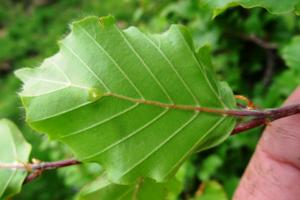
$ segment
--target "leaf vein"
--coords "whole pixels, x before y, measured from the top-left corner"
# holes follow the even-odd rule
[[[204,133],[202,137],[187,151],[175,164],[165,175],[164,178],[167,177],[168,177],[169,174],[180,165],[182,161],[186,159],[194,150],[204,138],[216,128],[224,121],[225,117],[223,117],[217,121],[206,133]]]
[[[16,174],[17,170],[18,169],[13,169],[13,171],[9,177],[4,185],[3,189],[4,190],[0,191],[0,196],[2,196],[5,190],[9,184],[15,174]]]
[[[154,80],[158,85],[166,96],[171,103],[174,103],[174,101],[171,97],[169,93],[168,93],[166,89],[161,83],[158,79],[153,73],[150,69],[150,68],[146,63],[142,57],[140,56],[131,43],[126,37],[124,33],[117,28],[116,29],[120,34],[121,36],[124,40],[128,46],[143,65],[147,71]]]
[[[144,34],[142,34],[150,44],[156,48],[160,54],[165,60],[174,72],[181,82],[193,99],[197,106],[200,106],[200,104],[196,96],[192,91],[191,89],[183,78],[176,69],[175,66],[165,54],[161,48],[157,48],[159,47],[150,39],[148,35]]]
[[[163,146],[173,138],[179,133],[193,121],[199,114],[199,112],[195,112],[195,113],[191,118],[176,130],[168,137],[161,143],[150,152],[137,162],[131,167],[121,174],[123,175],[119,176],[122,177],[124,176],[133,170],[148,159]]]
[[[88,130],[89,130],[100,125],[109,121],[128,112],[133,109],[139,105],[139,103],[135,103],[134,105],[122,110],[122,111],[119,112],[107,118],[93,124],[85,128],[79,130],[62,136],[57,138],[57,139],[61,139],[76,135]]]
[[[68,83],[71,83],[71,81],[67,74],[62,70],[58,64],[50,59],[49,60],[55,67],[65,78]]]
[[[96,156],[98,156],[111,149],[117,145],[118,145],[132,137],[147,127],[151,125],[156,121],[166,114],[169,110],[170,109],[164,109],[164,111],[160,113],[151,120],[149,121],[145,124],[139,128],[134,131],[130,133],[125,137],[118,140],[104,149],[91,155],[84,158],[82,158],[82,160],[86,160]]]
[[[56,117],[60,116],[67,113],[75,110],[88,105],[92,103],[95,103],[91,101],[87,102],[81,104],[77,106],[75,106],[69,109],[65,110],[64,111],[55,113],[56,114],[49,115],[43,118],[37,119],[39,120],[30,121],[30,123],[35,122],[37,122],[50,119]]]
[[[0,197],[1,197],[3,193],[9,184],[11,180],[15,174],[17,170],[15,168],[9,177],[4,185],[5,185],[2,192],[0,192]],[[13,159],[17,160],[18,159],[17,152],[17,148],[14,142],[14,140],[11,136],[10,138],[10,142],[12,147],[14,157],[16,157]]]
[[[74,52],[70,46],[69,48],[66,44],[62,43],[63,46],[73,55],[74,55],[75,58],[85,66],[85,67],[98,81],[107,91],[112,91],[109,88],[104,82],[92,69],[87,63],[80,58],[80,56],[76,55],[78,54]]]
[[[190,48],[187,43],[182,34],[177,28],[176,31],[178,32],[186,47],[191,53],[194,59],[197,64],[198,68],[201,72],[203,74],[204,78],[212,91],[219,101],[224,108],[228,107],[223,103],[222,99],[215,90],[212,85],[210,80],[208,78],[202,63],[201,64],[201,65],[198,63],[202,61],[200,61],[196,58],[194,53]]]
[[[125,72],[116,61],[102,46],[102,45],[93,38],[89,32],[85,30],[82,26],[80,26],[81,28],[84,32],[92,41],[104,54],[108,57],[117,68],[122,74],[125,78],[131,85],[141,97],[141,98],[145,99],[145,98],[141,92],[137,87],[131,80]]]

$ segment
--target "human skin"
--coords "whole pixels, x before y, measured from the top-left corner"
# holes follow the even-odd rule
[[[249,164],[233,197],[234,200],[300,200],[300,114],[295,115],[277,120],[269,124],[265,130],[258,144]],[[292,95],[288,98],[284,104],[285,105],[300,103],[300,87],[298,87]]]

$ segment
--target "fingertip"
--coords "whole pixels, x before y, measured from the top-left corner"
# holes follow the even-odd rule
[[[299,199],[300,191],[294,184],[296,180],[299,180],[300,176],[300,161],[299,157],[300,147],[300,130],[299,126],[300,118],[300,114],[273,121],[271,125],[266,128],[253,156],[249,164],[237,190],[234,197],[234,200],[266,199],[266,195],[270,199]],[[300,86],[298,86],[285,102],[284,105],[300,104]]]
[[[288,98],[285,102],[284,105],[292,104],[296,103],[300,103],[300,86],[298,86],[294,91]]]

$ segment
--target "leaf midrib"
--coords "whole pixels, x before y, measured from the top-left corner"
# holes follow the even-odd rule
[[[218,114],[221,115],[226,114],[227,110],[211,107],[207,107],[191,105],[181,104],[173,104],[163,103],[159,101],[148,100],[144,99],[139,99],[114,93],[103,93],[100,99],[95,100],[98,101],[106,97],[112,97],[123,100],[131,102],[137,104],[150,105],[163,108],[186,111],[198,111],[202,112]],[[95,101],[88,101],[86,102],[78,105],[66,110],[65,111],[53,114],[44,118],[39,118],[41,119],[31,121],[31,122],[35,122],[47,120],[67,113],[83,107],[95,102]],[[59,91],[67,88],[72,87],[88,90],[92,89],[93,88],[83,87],[78,87],[77,85],[71,84],[66,84],[65,87],[40,95],[34,95],[30,96],[30,95],[27,96],[23,95],[23,97],[35,97],[44,95],[48,95],[54,92],[58,92]],[[121,112],[125,110],[125,109],[121,111]]]

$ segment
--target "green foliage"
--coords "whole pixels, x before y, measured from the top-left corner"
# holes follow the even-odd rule
[[[209,182],[204,182],[204,187],[203,191],[199,196],[194,199],[196,200],[228,200],[228,199],[224,190],[222,186],[218,182],[214,181],[207,181]]]
[[[265,8],[266,9],[270,12],[274,14],[279,14],[286,13],[292,11],[293,11],[297,14],[299,14],[300,8],[300,1],[298,0],[279,1],[279,2],[275,0],[217,0],[213,1],[209,0],[205,0],[203,1],[202,1],[204,6],[208,6],[213,12],[213,13],[214,18],[216,16],[228,8],[240,5],[246,8],[261,7]]]
[[[299,55],[300,49],[300,36],[295,36],[290,43],[283,48],[282,52],[282,56],[286,63],[288,67],[289,67],[296,71],[300,71],[300,59]]]
[[[295,35],[289,43],[282,48],[281,53],[282,57],[289,68],[284,70],[275,80],[274,83],[270,89],[270,93],[267,99],[267,101],[272,102],[273,105],[276,105],[275,100],[283,96],[288,96],[294,89],[296,87],[300,84],[300,59],[298,53],[300,49],[300,37]]]
[[[215,155],[212,155],[208,157],[201,163],[201,171],[199,171],[198,175],[200,179],[201,180],[206,181],[210,180],[211,176],[216,173],[217,169],[222,165],[222,160],[219,156]]]
[[[179,109],[174,109],[156,105],[158,103],[172,105],[185,105],[226,109],[235,107],[235,103],[232,93],[226,84],[217,82],[214,76],[207,49],[203,48],[196,52],[186,29],[181,26],[173,26],[166,32],[160,35],[147,35],[132,27],[122,31],[115,26],[113,17],[89,17],[72,24],[72,33],[60,42],[60,52],[43,63],[40,68],[19,70],[15,73],[24,83],[23,90],[20,94],[26,110],[27,122],[38,131],[47,133],[50,137],[64,142],[70,146],[79,160],[87,162],[98,162],[107,169],[109,177],[118,182],[129,183],[140,177],[150,177],[162,182],[171,176],[184,161],[194,152],[212,147],[218,144],[228,137],[235,124],[235,119],[231,117]],[[176,148],[176,152],[170,159],[164,155],[173,152]]]
[[[118,199],[122,200],[143,199],[148,200],[159,199],[170,200],[175,198],[180,191],[180,183],[176,180],[174,178],[170,180],[165,183],[158,183],[150,179],[138,179],[135,184],[129,185],[121,185],[110,182],[105,176],[100,176],[100,177],[88,185],[84,187],[78,195],[77,200],[95,200],[99,199],[104,200]]]
[[[0,164],[27,163],[29,158],[29,156],[31,149],[31,145],[26,142],[21,133],[19,129],[10,121],[5,119],[1,119],[0,122]],[[24,180],[28,172],[22,170],[14,169],[4,169],[0,168],[0,198],[8,198],[14,195],[20,191]]]

